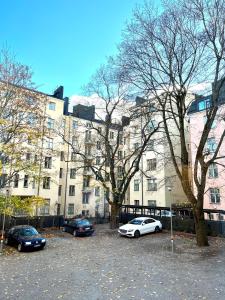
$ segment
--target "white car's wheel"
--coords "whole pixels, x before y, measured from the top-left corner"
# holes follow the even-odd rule
[[[155,232],[158,233],[156,232],[160,232],[160,227],[158,226],[155,227]]]
[[[140,231],[138,230],[137,229],[134,233],[134,237],[137,238],[141,237],[140,236]]]

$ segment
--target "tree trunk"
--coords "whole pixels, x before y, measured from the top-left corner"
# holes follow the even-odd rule
[[[197,245],[201,247],[208,246],[209,246],[208,242],[208,238],[207,233],[206,226],[204,218],[204,214],[203,209],[195,208],[193,208],[193,212],[195,224],[196,237]]]
[[[116,203],[112,203],[111,206],[111,211],[110,226],[111,229],[115,229],[119,227],[119,219],[120,205],[119,205]]]

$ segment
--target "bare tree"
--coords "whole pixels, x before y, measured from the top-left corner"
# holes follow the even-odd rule
[[[206,176],[209,165],[214,162],[218,163],[218,153],[224,138],[224,131],[213,155],[205,151],[208,137],[220,103],[220,91],[224,81],[224,49],[225,0],[199,0],[187,1],[164,2],[163,12],[158,12],[147,3],[143,8],[136,10],[133,19],[127,27],[120,49],[119,65],[125,81],[134,84],[146,98],[152,97],[156,101],[161,112],[165,133],[169,147],[172,161],[185,193],[192,206],[194,216],[197,242],[198,246],[206,246],[208,242],[204,219],[203,204],[206,182]],[[198,144],[194,165],[194,182],[196,193],[192,189],[192,175],[189,169],[190,155],[188,148],[188,137],[186,129],[189,109],[194,97],[189,93],[191,85],[208,80],[212,81],[212,101],[206,112],[207,119]],[[175,154],[175,148],[179,145],[180,156]]]
[[[120,208],[124,201],[131,180],[135,174],[139,171],[141,158],[149,142],[151,137],[157,128],[148,129],[148,125],[150,116],[149,112],[141,114],[140,109],[136,110],[132,109],[133,103],[129,101],[129,89],[128,85],[123,83],[117,72],[109,64],[100,68],[92,78],[90,82],[85,88],[86,93],[90,95],[95,95],[97,100],[97,118],[90,119],[90,126],[86,130],[83,135],[79,132],[74,133],[74,144],[72,138],[69,139],[62,135],[64,139],[70,146],[72,152],[77,155],[76,166],[85,169],[90,169],[98,182],[105,189],[105,196],[111,208],[111,228],[118,228],[119,214]],[[143,128],[136,132],[131,132],[129,125],[131,121],[137,120],[143,117]],[[130,139],[135,139],[137,142],[135,148],[130,148]],[[90,175],[85,175],[86,181],[90,181]]]

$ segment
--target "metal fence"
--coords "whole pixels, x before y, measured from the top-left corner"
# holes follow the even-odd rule
[[[144,216],[148,217],[152,217],[161,221],[163,228],[169,230],[171,225],[171,221],[170,216],[163,216],[163,211],[166,210],[170,211],[168,207],[154,207],[127,205],[123,205],[122,208],[119,219],[119,222],[124,223],[124,224],[136,217]],[[175,210],[175,214],[172,218],[173,224],[173,229],[176,231],[181,231],[189,233],[195,233],[195,229],[193,216],[191,210],[186,208],[180,208]],[[225,237],[225,220],[206,220],[207,231],[208,235],[213,236],[220,236]],[[209,214],[212,213],[219,213],[224,214],[225,212],[223,211],[205,210],[205,213]]]

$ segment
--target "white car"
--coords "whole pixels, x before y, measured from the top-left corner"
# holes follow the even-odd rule
[[[139,217],[132,220],[127,224],[120,227],[119,228],[118,230],[119,234],[125,236],[138,238],[140,235],[152,232],[158,232],[162,230],[162,226],[161,222],[152,218],[146,217]]]

